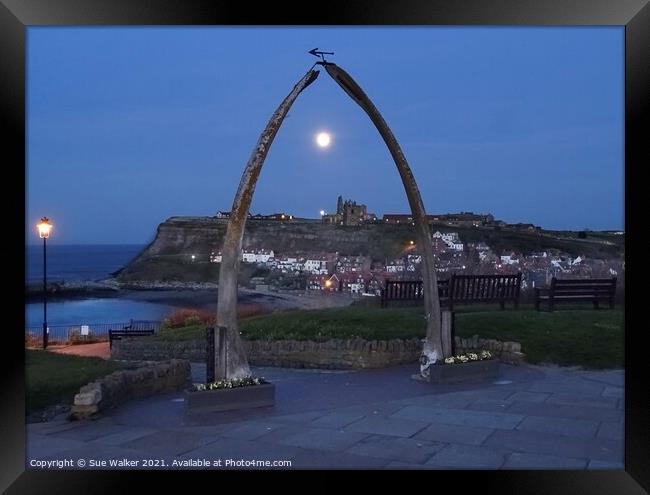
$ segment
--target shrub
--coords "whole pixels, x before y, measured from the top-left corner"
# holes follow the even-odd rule
[[[213,325],[216,320],[216,315],[213,313],[206,310],[198,309],[184,308],[175,311],[163,320],[163,326],[166,328],[178,328],[191,325],[203,324],[206,325]]]
[[[203,309],[184,308],[175,311],[163,320],[163,328],[179,328],[189,326],[201,325],[208,326],[216,324],[216,313]],[[245,318],[269,313],[269,310],[264,308],[261,304],[254,303],[238,305],[237,312],[239,318]]]

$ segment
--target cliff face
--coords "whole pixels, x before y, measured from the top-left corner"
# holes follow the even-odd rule
[[[372,224],[350,227],[323,224],[318,220],[294,220],[288,221],[274,221],[248,220],[243,241],[243,249],[263,249],[272,250],[278,255],[295,254],[301,252],[338,252],[343,255],[366,255],[378,260],[390,259],[399,256],[416,234],[412,225]],[[197,281],[213,281],[218,279],[219,264],[209,262],[211,252],[220,252],[228,221],[211,217],[172,217],[158,226],[156,238],[138,257],[117,274],[118,279],[126,280]],[[435,227],[431,230],[452,231],[458,232],[463,242],[487,242],[495,251],[510,250],[524,253],[546,249],[556,249],[575,255],[584,255],[595,258],[610,258],[622,256],[623,243],[579,240],[570,235],[541,235],[536,233],[496,231],[489,229],[465,227]]]
[[[243,241],[243,249],[273,249],[276,253],[289,254],[302,251],[307,252],[323,251],[354,255],[359,254],[380,258],[398,254],[410,240],[414,238],[414,229],[410,226],[382,225],[368,225],[357,227],[349,227],[326,225],[314,220],[296,220],[284,222],[248,220]],[[140,257],[189,255],[194,254],[197,260],[208,258],[211,252],[220,250],[226,230],[227,220],[204,217],[172,217],[159,226],[155,240],[141,253]]]

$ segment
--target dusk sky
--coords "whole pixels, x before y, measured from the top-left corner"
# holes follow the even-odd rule
[[[39,242],[34,226],[44,214],[55,224],[51,241],[59,244],[146,243],[153,239],[159,223],[172,216],[212,216],[219,210],[229,210],[246,161],[272,112],[316,60],[306,52],[315,47],[336,53],[329,59],[348,71],[370,96],[394,132],[417,179],[428,214],[467,211],[489,213],[506,222],[529,222],[550,229],[624,229],[624,27],[535,28],[413,27],[311,28],[217,27],[159,28],[29,27],[28,32],[27,113],[27,243]],[[408,203],[395,166],[386,147],[366,115],[322,69],[319,78],[296,101],[269,152],[253,198],[252,213],[286,212],[297,216],[317,218],[320,210],[334,211],[338,194],[367,205],[370,213],[408,213]],[[332,144],[326,149],[317,148],[314,138],[319,131],[331,132]]]

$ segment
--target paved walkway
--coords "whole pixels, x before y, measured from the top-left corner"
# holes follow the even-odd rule
[[[501,376],[495,381],[469,385],[435,385],[410,379],[418,365],[409,365],[380,370],[354,371],[327,371],[257,368],[255,372],[276,384],[276,403],[275,407],[188,417],[181,392],[128,402],[93,421],[68,422],[64,419],[27,426],[28,470],[31,460],[71,460],[75,467],[80,458],[88,468],[93,460],[128,459],[138,461],[137,468],[143,468],[142,459],[154,460],[164,469],[202,469],[207,459],[212,470],[226,467],[227,460],[242,461],[291,461],[292,468],[357,468],[492,469],[623,469],[623,399],[624,371],[592,372],[550,367],[501,365]],[[206,368],[193,364],[193,379],[201,382]]]

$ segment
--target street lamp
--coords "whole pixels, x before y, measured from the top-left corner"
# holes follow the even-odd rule
[[[47,217],[43,217],[37,227],[39,233],[39,237],[43,239],[43,298],[44,306],[43,329],[43,349],[47,348],[48,339],[47,324],[47,268],[46,261],[46,242],[52,228],[52,224],[49,223],[49,219]]]

